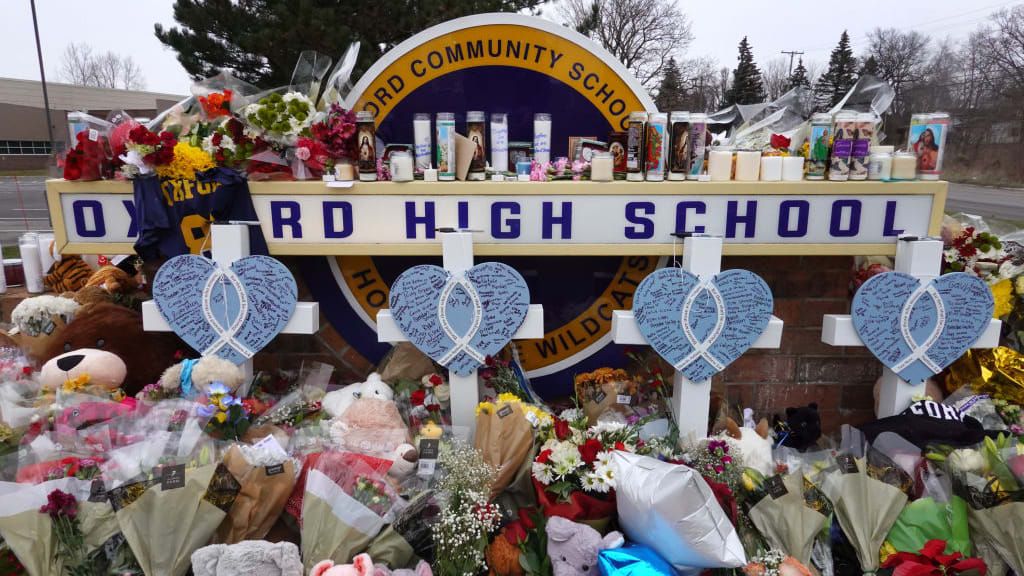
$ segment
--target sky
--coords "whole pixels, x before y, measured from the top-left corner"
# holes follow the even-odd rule
[[[766,2],[762,0],[676,0],[690,19],[695,38],[687,53],[689,57],[712,56],[722,65],[735,67],[738,43],[745,34],[751,43],[756,61],[763,67],[768,60],[782,56],[782,50],[805,51],[804,58],[824,65],[844,28],[850,32],[855,54],[864,51],[867,33],[876,26],[915,29],[935,39],[965,37],[995,10],[1022,3],[1018,1],[981,0],[966,2],[959,0],[858,0],[854,3],[817,0],[788,0],[784,2]],[[131,57],[143,68],[147,90],[177,94],[187,94],[190,81],[171,50],[164,47],[153,34],[153,23],[173,25],[172,0],[90,0],[86,3],[73,3],[66,0],[36,0],[47,80],[58,81],[62,53],[70,42],[86,43],[99,52],[111,51]],[[4,34],[0,35],[0,77],[39,79],[29,0],[0,0],[0,22],[4,22]],[[833,11],[830,6],[842,7]]]

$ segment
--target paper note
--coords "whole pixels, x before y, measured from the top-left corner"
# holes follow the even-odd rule
[[[770,289],[759,276],[743,269],[724,271],[703,285],[695,275],[678,268],[665,268],[652,273],[638,286],[633,303],[634,316],[642,334],[655,351],[693,382],[703,381],[720,371],[750,348],[764,330],[771,316],[773,301]]]
[[[853,300],[851,315],[854,327],[865,346],[885,365],[907,382],[918,383],[939,372],[958,358],[984,333],[992,317],[994,302],[990,289],[983,280],[965,273],[947,274],[925,283],[908,274],[889,272],[872,277],[861,286]]]
[[[524,320],[529,307],[529,292],[525,281],[519,273],[507,265],[498,263],[484,263],[472,267],[461,276],[452,276],[442,268],[430,265],[415,266],[403,272],[391,287],[390,304],[392,315],[404,335],[420,350],[458,375],[467,375],[482,364],[486,356],[496,354],[509,342]]]

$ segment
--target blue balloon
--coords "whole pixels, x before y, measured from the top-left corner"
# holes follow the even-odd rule
[[[640,545],[633,544],[620,548],[599,551],[598,566],[602,576],[656,576],[660,575],[675,576],[676,572],[669,564],[650,548]]]

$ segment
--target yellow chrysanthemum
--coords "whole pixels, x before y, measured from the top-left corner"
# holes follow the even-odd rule
[[[186,142],[180,141],[174,146],[174,158],[170,164],[156,167],[156,174],[162,178],[173,179],[194,180],[197,172],[208,170],[215,166],[211,156],[203,150]]]
[[[484,414],[488,415],[492,414],[495,409],[495,405],[493,403],[484,401],[478,404],[475,412],[477,416]]]
[[[90,383],[90,378],[88,374],[83,374],[75,378],[71,379],[65,381],[62,387],[62,390],[67,393],[77,392],[82,390]]]
[[[522,408],[527,418],[535,428],[544,428],[553,424],[553,420],[550,414],[533,405],[523,404]],[[532,418],[528,416],[532,414]]]
[[[889,541],[885,541],[880,549],[879,554],[880,563],[884,563],[889,556],[897,553],[897,551],[893,545]]]
[[[990,286],[995,303],[993,315],[994,318],[1000,318],[1010,313],[1013,309],[1013,284],[1010,279],[1004,279],[995,284]]]
[[[215,415],[215,419],[220,423],[224,423],[226,421],[227,417],[227,416],[226,412],[219,412]]]
[[[521,399],[514,394],[510,393],[502,393],[498,395],[497,402],[500,403],[521,403]]]

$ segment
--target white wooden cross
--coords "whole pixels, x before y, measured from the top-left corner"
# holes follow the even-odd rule
[[[213,260],[222,267],[228,267],[235,261],[250,255],[249,233],[247,224],[211,224],[211,239]],[[317,302],[298,302],[292,316],[280,333],[285,334],[315,334],[319,329],[319,308]],[[142,309],[144,329],[148,331],[159,331],[168,332],[173,330],[160,313],[155,301],[148,301],[143,303]],[[254,364],[250,358],[242,366],[244,375],[243,388],[247,388],[252,378]]]
[[[941,272],[943,245],[940,240],[924,238],[908,237],[898,240],[895,261],[895,271],[906,273],[922,281],[927,282],[939,276]],[[906,382],[888,367],[883,367],[883,374],[881,380],[878,407],[876,416],[880,418],[898,414],[909,406],[915,393],[923,391],[923,387]],[[855,329],[850,315],[826,314],[823,319],[822,342],[834,346],[864,346]],[[980,338],[973,344],[972,348],[990,348],[998,346],[1001,324],[1000,320],[992,319]]]
[[[697,440],[707,435],[711,387],[711,379],[699,382],[688,381],[678,369],[673,376],[673,393],[671,404],[682,440]],[[713,277],[721,271],[722,238],[709,236],[689,236],[684,239],[682,268],[692,273],[702,280]],[[613,341],[620,344],[647,345],[646,341],[642,334],[631,310],[617,310],[613,312],[612,325]],[[783,325],[783,321],[773,315],[764,331],[754,343],[752,348],[780,348]]]
[[[472,439],[475,426],[475,412],[479,399],[477,369],[462,377],[450,372],[449,380],[451,404],[452,428],[468,431],[468,439]],[[472,233],[464,231],[452,232],[439,231],[442,241],[443,268],[453,274],[464,272],[474,265]],[[535,339],[544,337],[542,304],[530,304],[526,317],[513,338],[518,339]],[[392,343],[408,341],[394,320],[389,309],[382,309],[377,312],[377,327],[378,341]]]

